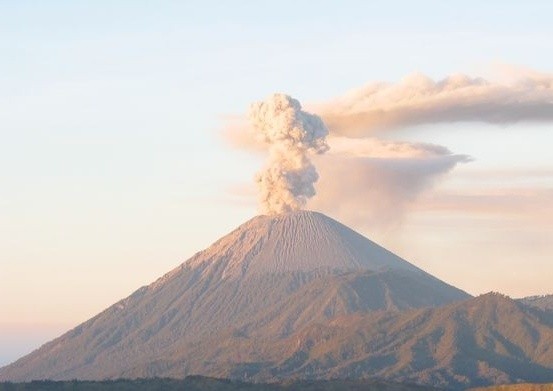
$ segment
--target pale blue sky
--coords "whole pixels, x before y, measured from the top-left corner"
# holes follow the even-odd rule
[[[219,136],[226,115],[242,114],[251,102],[279,90],[306,102],[319,103],[370,81],[394,81],[416,71],[437,78],[459,71],[474,75],[488,74],[493,63],[512,64],[549,73],[553,68],[551,52],[553,1],[376,2],[356,1],[237,1],[227,2],[205,1],[0,1],[0,281],[0,366],[35,346],[6,341],[24,341],[21,330],[29,330],[30,341],[44,340],[84,320],[172,268],[256,213],[256,204],[236,200],[229,188],[249,182],[260,160],[229,148]],[[481,169],[552,169],[550,126],[522,124],[506,128],[458,124],[433,127],[421,132],[401,134],[402,139],[438,143],[475,158],[475,162],[455,170],[442,186],[451,190],[463,185],[462,172]],[[468,238],[483,236],[469,229],[475,222],[452,218],[450,226],[418,211],[398,233],[383,237],[387,246],[447,281],[475,294],[497,289],[513,295],[544,292],[547,287],[542,280],[516,287],[512,273],[481,280],[459,272],[456,254],[465,255]],[[475,265],[497,253],[515,270],[528,248],[528,240],[505,247],[495,226],[506,224],[499,217],[486,228],[492,247],[471,249]],[[535,226],[537,241],[532,247],[540,266],[552,257],[553,247],[545,247],[548,226]],[[551,175],[538,178],[551,188]],[[451,267],[441,261],[443,256],[453,259]]]

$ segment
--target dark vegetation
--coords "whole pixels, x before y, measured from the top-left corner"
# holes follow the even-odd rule
[[[524,383],[520,384],[511,384],[501,385],[479,388],[470,389],[470,391],[553,391],[553,383],[544,384]]]
[[[272,391],[294,391],[298,390],[313,391],[362,391],[417,391],[436,390],[433,388],[415,385],[390,383],[367,380],[340,380],[318,381],[290,381],[278,383],[249,383],[198,376],[190,376],[184,379],[170,379],[160,378],[127,380],[129,379],[97,381],[79,381],[75,380],[67,381],[35,381],[24,383],[0,383],[0,391],[57,391],[68,390],[87,391],[104,390],[123,391],[127,390],[140,391],[167,391],[172,390],[195,391],[259,391],[263,390]]]

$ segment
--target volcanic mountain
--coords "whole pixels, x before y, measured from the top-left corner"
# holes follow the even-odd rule
[[[281,215],[255,217],[148,286],[143,287],[91,319],[12,364],[0,369],[0,380],[25,381],[36,379],[90,379],[156,377],[180,378],[193,374],[246,380],[267,381],[291,378],[319,379],[375,377],[445,386],[461,386],[488,384],[507,379],[548,379],[553,370],[553,332],[551,316],[503,297],[472,298],[466,293],[439,280],[336,221],[320,213],[304,211]],[[514,377],[508,371],[521,361]]]

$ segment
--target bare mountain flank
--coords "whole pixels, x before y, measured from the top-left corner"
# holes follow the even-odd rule
[[[273,381],[285,379],[378,378],[457,388],[511,381],[553,381],[553,337],[551,317],[539,309],[523,305],[503,296],[489,295],[471,299],[468,294],[432,276],[329,217],[313,212],[297,212],[283,215],[255,217],[148,286],[143,287],[91,319],[12,364],[0,369],[0,380],[25,381],[36,379],[101,379],[159,377],[185,378],[189,374],[259,381]]]

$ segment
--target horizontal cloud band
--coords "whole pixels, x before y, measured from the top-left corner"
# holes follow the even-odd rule
[[[317,110],[329,128],[331,134],[352,137],[362,137],[382,131],[397,129],[424,124],[456,122],[481,122],[499,124],[508,124],[523,121],[531,121],[546,122],[553,121],[553,76],[532,74],[520,77],[512,82],[503,84],[463,75],[453,75],[439,81],[435,81],[421,74],[414,74],[395,84],[385,83],[372,83],[350,92],[344,96],[319,106]]]

